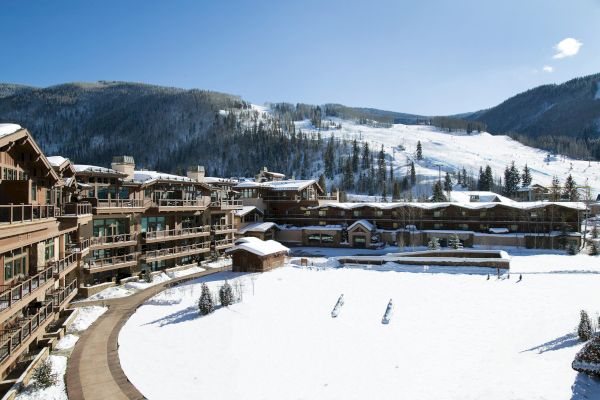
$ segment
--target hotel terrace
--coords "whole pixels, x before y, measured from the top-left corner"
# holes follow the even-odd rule
[[[66,317],[68,303],[76,296],[89,295],[120,279],[169,268],[197,265],[202,260],[222,254],[234,245],[235,235],[274,239],[289,245],[375,247],[391,244],[421,246],[432,236],[443,238],[457,233],[465,245],[501,245],[554,248],[566,246],[568,241],[580,241],[579,226],[585,210],[583,203],[521,202],[507,201],[500,196],[473,195],[459,202],[439,203],[339,203],[338,193],[326,193],[315,180],[293,180],[264,168],[253,179],[237,181],[205,176],[202,166],[189,167],[186,177],[135,168],[135,160],[127,155],[114,157],[109,167],[75,164],[61,156],[46,157],[28,131],[15,124],[0,124],[0,278],[0,377],[6,380],[20,371],[54,325]]]

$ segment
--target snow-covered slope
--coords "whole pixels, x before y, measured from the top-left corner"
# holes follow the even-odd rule
[[[424,181],[432,181],[437,178],[439,173],[438,166],[443,171],[456,172],[463,167],[477,176],[479,168],[489,164],[495,175],[502,176],[505,167],[513,161],[520,170],[527,163],[531,170],[534,183],[549,185],[555,174],[562,182],[571,173],[578,184],[585,185],[587,180],[594,193],[600,192],[600,163],[574,160],[566,157],[551,157],[547,160],[548,153],[542,150],[526,146],[506,136],[500,135],[495,136],[488,133],[447,133],[430,126],[423,126],[396,124],[389,128],[379,128],[356,124],[352,121],[332,119],[342,124],[342,130],[331,130],[321,132],[325,138],[331,135],[339,138],[358,139],[368,142],[372,150],[378,151],[383,143],[386,154],[393,158],[394,167],[403,174],[407,173],[407,164],[411,161],[415,161],[417,174],[425,177]],[[307,121],[297,122],[297,128],[306,131],[315,131],[314,127]],[[424,160],[417,161],[415,155],[418,140],[422,142]]]

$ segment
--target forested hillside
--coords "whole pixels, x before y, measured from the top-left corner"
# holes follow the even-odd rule
[[[490,109],[471,114],[468,118],[485,123],[489,132],[495,134],[508,134],[525,144],[582,159],[600,159],[600,74],[574,79],[559,85],[544,85],[519,94]]]

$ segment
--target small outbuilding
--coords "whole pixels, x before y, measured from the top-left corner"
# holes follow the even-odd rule
[[[234,247],[225,251],[232,256],[232,270],[235,272],[265,272],[275,268],[283,266],[285,262],[285,256],[289,253],[289,249],[278,242],[273,240],[264,241],[255,237],[245,237],[236,240]]]
[[[256,237],[264,241],[269,240],[274,238],[276,230],[279,229],[276,223],[270,222],[259,222],[251,224],[239,229],[237,233],[240,235],[251,237]]]

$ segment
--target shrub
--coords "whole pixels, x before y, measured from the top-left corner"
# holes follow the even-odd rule
[[[596,242],[594,241],[590,241],[589,244],[589,250],[588,254],[591,256],[596,256],[600,254],[600,251]]]
[[[153,276],[150,271],[151,270],[145,270],[143,274],[143,278],[146,283],[152,283],[153,281]]]
[[[207,283],[203,283],[201,289],[201,294],[198,305],[200,314],[202,315],[206,315],[214,311],[214,306],[212,296],[210,290],[206,284]]]
[[[235,302],[235,298],[234,297],[232,288],[230,284],[226,281],[220,288],[219,293],[219,298],[221,306],[226,307],[227,307]]]
[[[448,240],[448,246],[453,249],[462,249],[463,247],[462,243],[461,243],[459,238],[457,234],[452,234]]]
[[[35,386],[40,389],[51,387],[57,383],[57,378],[56,374],[52,373],[52,366],[49,360],[46,359],[38,366],[34,372],[33,377],[35,380]]]
[[[572,242],[570,242],[567,248],[567,254],[572,255],[576,255],[578,252],[578,248],[576,244]]]
[[[589,340],[593,335],[591,323],[588,315],[586,311],[581,310],[580,315],[580,320],[577,332],[580,340],[585,341]]]
[[[439,250],[441,247],[439,241],[440,240],[436,237],[433,237],[429,239],[428,246],[427,246],[429,250]]]

